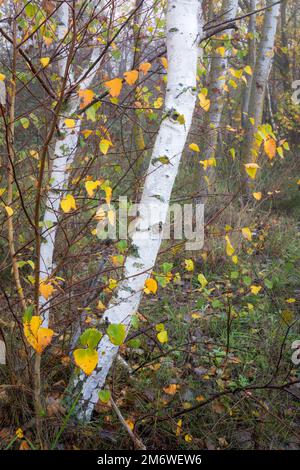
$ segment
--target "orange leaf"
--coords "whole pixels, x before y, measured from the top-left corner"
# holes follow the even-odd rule
[[[139,71],[143,72],[145,76],[147,74],[151,67],[151,63],[147,62],[140,64],[139,67]]]
[[[124,73],[125,80],[128,85],[132,85],[137,81],[138,77],[139,74],[137,70],[132,70]]]
[[[113,97],[118,97],[120,94],[122,87],[122,79],[118,78],[117,78],[104,82],[104,85],[108,88],[109,92],[109,94]]]
[[[276,143],[274,139],[272,138],[270,138],[264,142],[264,148],[265,152],[270,160],[271,160],[275,157],[276,153]]]
[[[51,341],[54,333],[53,330],[46,328],[41,328],[42,320],[41,316],[33,316],[30,321],[24,321],[24,334],[28,342],[38,353],[42,353],[43,351],[48,345]]]
[[[83,89],[78,91],[78,94],[81,99],[80,109],[85,107],[91,103],[95,95],[96,94],[92,91],[94,90],[87,89]]]

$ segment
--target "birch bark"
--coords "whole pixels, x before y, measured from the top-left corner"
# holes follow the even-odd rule
[[[256,15],[254,14],[249,17],[248,38],[248,44],[247,65],[249,65],[254,72],[256,57]],[[249,84],[245,85],[242,104],[242,126],[245,127],[247,122],[248,113],[251,90],[253,75],[248,79],[248,83]],[[255,11],[256,9],[256,0],[250,0],[249,4],[249,8],[250,12]]]
[[[118,324],[123,323],[129,329],[132,317],[136,313],[140,303],[145,282],[154,266],[161,243],[162,237],[162,229],[157,234],[157,226],[163,228],[167,215],[171,193],[191,123],[195,104],[196,70],[197,66],[200,8],[198,0],[169,0],[167,12],[167,30],[168,80],[166,93],[164,118],[160,127],[149,166],[139,206],[136,228],[132,236],[132,247],[134,247],[134,255],[128,255],[124,269],[124,279],[120,285],[115,299],[110,304],[104,315],[104,319],[109,323]],[[99,365],[91,376],[80,375],[70,387],[82,389],[82,395],[78,405],[77,416],[80,420],[89,420],[98,399],[98,392],[103,386],[112,364],[118,352],[118,347],[112,344],[106,334],[100,342],[98,348]],[[162,155],[167,156],[171,162],[167,165],[162,165],[157,159]],[[173,118],[175,112],[184,116],[185,124],[183,125]],[[155,210],[149,218],[149,208],[155,204]]]
[[[209,137],[204,141],[203,160],[208,160],[215,157],[217,146],[219,130],[224,103],[224,87],[226,82],[226,78],[228,66],[228,52],[227,50],[223,58],[217,50],[220,45],[220,39],[225,33],[219,33],[213,40],[213,47],[209,77],[208,82],[208,96],[211,101],[210,109],[206,112],[203,125],[206,133],[209,133]],[[238,9],[238,0],[223,0],[221,10],[221,21],[224,22],[235,17]],[[215,176],[215,167],[208,167],[206,174],[209,179],[209,190],[213,188]],[[230,39],[231,36],[230,30],[227,34]],[[203,177],[203,173],[201,170],[201,180]]]
[[[59,219],[59,208],[63,193],[63,190],[67,187],[68,179],[68,168],[73,162],[75,155],[80,132],[81,123],[81,119],[76,119],[74,128],[69,128],[65,126],[64,118],[61,118],[58,127],[63,137],[57,140],[55,144],[52,169],[49,178],[49,190],[47,194],[47,206],[44,215],[42,225],[44,229],[43,236],[43,243],[41,244],[40,265],[40,278],[42,281],[46,279],[50,276],[54,269],[53,260],[54,251]],[[63,39],[68,27],[69,15],[69,4],[64,2],[58,12],[61,19],[57,33],[59,41]],[[74,97],[70,98],[64,112],[66,116],[71,116],[79,110],[80,99],[77,93]],[[39,303],[42,310],[43,324],[42,326],[47,328],[49,323],[49,301],[45,307],[46,302],[45,298],[40,295]],[[98,70],[99,67],[94,67],[90,74],[81,82],[81,89],[88,89]],[[65,73],[66,64],[68,55],[66,52],[63,59],[59,63],[59,72],[62,77]],[[93,63],[99,55],[100,49],[95,46],[90,58],[90,63]],[[73,71],[71,67],[69,74],[70,81],[73,80]],[[83,76],[90,65],[88,64],[86,68],[82,73]]]
[[[246,124],[246,132],[243,146],[242,155],[243,161],[254,162],[257,158],[257,148],[255,136],[257,132],[258,128],[262,121],[263,106],[267,82],[271,68],[277,26],[279,16],[280,4],[276,4],[265,11],[265,14],[261,39],[259,44],[257,57],[253,76],[249,103],[248,118]],[[267,5],[273,5],[273,0],[267,0]]]

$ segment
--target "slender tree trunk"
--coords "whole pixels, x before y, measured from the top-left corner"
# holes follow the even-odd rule
[[[245,137],[242,152],[242,160],[245,162],[252,162],[256,160],[258,155],[257,145],[255,135],[262,120],[263,107],[267,81],[268,79],[271,67],[277,26],[279,14],[280,4],[277,4],[266,10],[265,14],[262,34],[258,49],[257,58],[252,82],[248,114],[248,118],[246,122]],[[271,5],[274,3],[273,0],[267,0],[267,4]]]
[[[67,169],[73,162],[76,153],[81,124],[81,119],[76,119],[74,128],[66,128],[64,118],[62,118],[58,125],[59,130],[63,136],[56,141],[54,150],[52,170],[49,176],[49,190],[46,197],[47,199],[46,208],[43,219],[43,241],[40,252],[40,276],[41,280],[47,279],[52,273],[54,268],[53,259],[55,244],[59,221],[59,209],[63,194],[63,190],[67,188],[69,174]],[[58,32],[58,39],[62,40],[68,25],[68,4],[64,3],[59,11],[61,16],[60,28]],[[76,113],[80,106],[80,98],[77,94],[69,100],[64,111],[64,116],[71,116]],[[90,74],[81,82],[80,89],[87,89],[90,85],[98,70],[99,66],[94,68]],[[43,327],[47,327],[49,323],[49,302],[46,307],[42,310],[43,322]],[[66,63],[68,54],[65,54],[65,58],[59,63],[60,73],[63,76],[65,72]],[[90,58],[90,62],[93,63],[99,55],[100,49],[95,47]],[[40,295],[39,302],[41,309],[47,301]],[[68,75],[72,78],[73,74],[72,67]],[[84,75],[86,70],[81,73]]]
[[[199,0],[169,0],[167,14],[168,79],[165,104],[165,117],[162,121],[153,151],[140,203],[136,229],[132,237],[132,245],[135,254],[129,255],[126,260],[124,270],[124,279],[119,286],[116,297],[110,304],[104,315],[105,320],[109,323],[125,325],[128,332],[132,317],[136,313],[140,303],[145,283],[155,264],[162,238],[162,230],[166,220],[172,188],[177,174],[181,157],[191,124],[195,103],[196,72],[198,52],[197,40],[199,39]],[[106,334],[100,342],[98,348],[98,354],[99,360],[97,369],[88,377],[81,374],[72,385],[73,389],[82,388],[82,397],[79,403],[77,415],[80,420],[90,420],[95,405],[98,400],[98,392],[104,385],[107,375],[118,352],[118,347],[112,344]],[[171,162],[167,165],[162,165],[157,159],[162,155],[167,156]],[[185,123],[181,124],[173,117],[175,111],[184,117]],[[155,204],[155,209],[149,218],[149,208]],[[202,10],[200,36],[202,36]],[[157,233],[157,226],[162,227]]]
[[[255,67],[256,57],[256,15],[254,14],[249,17],[248,38],[248,46],[247,63],[251,68],[253,73]],[[248,116],[249,105],[251,90],[253,75],[251,75],[248,79],[247,85],[245,85],[244,90],[242,105],[242,126],[245,127],[247,122]],[[250,0],[249,4],[250,8],[250,12],[255,11],[256,7],[256,0]]]
[[[282,77],[282,82],[283,88],[285,92],[290,93],[292,81],[292,77],[289,56],[288,44],[287,29],[287,4],[288,4],[287,0],[282,0],[280,7],[280,26],[281,48],[276,55],[276,61],[275,61],[278,66],[280,73]]]
[[[210,109],[206,112],[203,126],[205,130],[205,134],[203,144],[203,153],[201,153],[201,160],[207,160],[214,158],[216,154],[217,148],[219,130],[224,103],[224,87],[226,82],[226,78],[228,66],[228,51],[226,51],[223,57],[217,50],[221,45],[220,39],[225,33],[218,33],[213,40],[211,64],[208,82],[208,96],[211,102]],[[237,12],[238,4],[238,0],[223,0],[220,14],[222,22],[235,17]],[[213,191],[215,179],[215,168],[210,165],[205,172],[205,176],[209,177],[208,191]],[[203,181],[203,171],[200,172],[201,184]],[[201,199],[203,203],[207,201],[205,197]],[[230,39],[231,35],[229,30],[227,34]]]

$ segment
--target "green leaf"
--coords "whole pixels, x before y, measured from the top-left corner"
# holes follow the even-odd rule
[[[36,7],[30,2],[28,2],[25,8],[25,12],[26,14],[29,18],[33,18],[36,12]]]
[[[243,282],[248,286],[250,286],[252,282],[251,278],[248,276],[244,276],[243,278]]]
[[[265,279],[264,283],[265,285],[268,289],[272,289],[273,288],[273,284],[272,280]]]
[[[25,130],[26,129],[29,127],[30,123],[31,122],[27,119],[29,118],[24,117],[20,119],[21,124]]]
[[[112,344],[118,346],[122,345],[125,339],[126,335],[126,329],[125,325],[121,324],[115,324],[111,323],[108,327],[106,331]]]
[[[101,402],[104,403],[108,403],[111,397],[111,392],[108,390],[102,389],[104,390],[99,391],[98,395]]]
[[[134,348],[139,348],[141,343],[139,339],[137,338],[135,339],[133,339],[129,341],[125,344],[128,344],[129,347]]]
[[[25,310],[23,317],[23,321],[24,323],[26,322],[30,322],[31,319],[33,314],[34,306],[35,305],[29,305]]]
[[[166,274],[171,271],[173,267],[173,263],[170,263],[166,262],[162,264],[163,273]]]
[[[84,331],[80,337],[80,342],[83,346],[87,346],[91,349],[92,349],[96,348],[102,336],[101,332],[94,328],[88,328],[88,329]]]

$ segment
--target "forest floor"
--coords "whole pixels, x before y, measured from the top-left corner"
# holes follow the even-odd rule
[[[127,342],[121,348],[121,355],[132,371],[116,362],[108,383],[116,404],[127,423],[149,449],[300,449],[299,431],[299,383],[290,387],[290,383],[300,380],[300,369],[292,361],[292,342],[300,339],[297,313],[300,303],[300,265],[299,194],[295,193],[286,200],[279,199],[251,240],[242,242],[238,255],[239,260],[236,265],[224,255],[224,244],[217,239],[201,256],[192,256],[194,263],[193,270],[186,269],[185,254],[177,248],[173,249],[173,264],[169,262],[170,256],[162,257],[155,273],[160,284],[157,296],[145,295]],[[67,352],[68,343],[64,343],[58,348],[49,348],[43,360],[43,370],[46,410],[43,418],[46,446],[62,449],[130,449],[134,445],[110,404],[98,403],[93,422],[88,425],[75,423],[61,404],[72,368]],[[32,447],[36,445],[31,396],[24,383],[18,390],[1,388],[0,437],[0,448],[18,448],[20,444],[14,433],[20,427],[27,440],[23,446]],[[156,336],[163,328],[168,333],[168,342],[162,344]],[[5,377],[5,372],[0,383],[21,384],[17,377]],[[203,274],[205,281],[201,286],[199,273]]]

